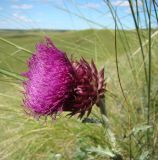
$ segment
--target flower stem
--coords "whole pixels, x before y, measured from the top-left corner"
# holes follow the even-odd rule
[[[116,156],[110,158],[113,160],[123,160],[123,158],[121,154],[117,152],[116,147],[116,140],[114,135],[110,128],[107,116],[106,106],[105,102],[105,98],[103,98],[99,100],[97,104],[99,106],[102,117],[102,123],[103,127],[105,127],[107,134],[111,143],[111,146],[113,150],[113,152],[115,155]]]
[[[106,110],[105,99],[103,98],[99,100],[98,105],[100,109],[101,114],[107,117],[107,111]]]

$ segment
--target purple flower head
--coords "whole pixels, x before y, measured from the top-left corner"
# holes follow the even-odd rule
[[[43,116],[49,116],[47,115],[54,116],[58,111],[62,111],[62,110],[65,104],[68,104],[69,99],[71,99],[71,97],[74,86],[73,87],[74,81],[74,77],[73,79],[74,72],[73,68],[70,62],[65,53],[62,52],[55,47],[49,38],[46,38],[46,43],[42,43],[37,45],[36,50],[32,57],[29,61],[28,65],[29,71],[23,74],[27,79],[24,83],[25,94],[24,92],[25,97],[24,101],[25,109],[28,113],[38,117]]]
[[[24,104],[26,112],[37,117],[50,115],[53,118],[58,112],[63,111],[68,111],[72,115],[79,114],[79,117],[82,118],[86,112],[88,117],[90,113],[93,105],[95,104],[97,105],[100,99],[104,97],[105,88],[104,75],[104,68],[99,73],[93,61],[90,64],[82,58],[80,61],[74,61],[70,62],[66,55],[55,47],[49,38],[46,38],[46,43],[42,43],[37,45],[36,50],[32,57],[29,61],[28,65],[29,71],[23,74],[28,79],[24,83],[25,95]]]

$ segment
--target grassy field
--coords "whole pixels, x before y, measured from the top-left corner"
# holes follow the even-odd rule
[[[125,160],[130,158],[138,160],[157,159],[158,147],[157,133],[158,129],[158,84],[157,86],[158,76],[157,71],[158,69],[157,58],[158,45],[157,30],[152,30],[152,35],[154,35],[152,39],[152,82],[151,97],[150,124],[147,123],[147,90],[142,58],[137,34],[135,30],[125,31],[118,30],[116,34],[114,30],[92,30],[55,32],[51,31],[13,31],[1,30],[0,35],[0,111],[0,160],[52,160],[96,160],[109,159],[116,156],[118,160],[119,156],[115,155],[121,155]],[[22,106],[22,86],[21,81],[16,78],[21,72],[27,71],[26,63],[31,54],[23,50],[26,49],[33,52],[37,43],[44,39],[45,36],[49,36],[58,47],[69,55],[69,57],[73,56],[74,59],[78,59],[82,56],[89,61],[93,59],[99,68],[105,65],[105,74],[107,85],[106,102],[106,106],[108,114],[106,128],[99,124],[83,123],[75,117],[69,118],[62,114],[53,122],[49,119],[46,124],[43,118],[38,121],[26,115],[23,110]],[[145,30],[140,30],[146,64],[148,65],[148,32]],[[99,120],[100,116],[99,110],[95,105],[90,116]],[[121,86],[123,89],[123,95],[120,86],[116,64],[118,64],[119,70],[119,75],[121,79]],[[116,59],[116,54],[115,35],[117,34],[117,52],[118,57]],[[147,136],[149,136],[149,144],[146,143]],[[4,70],[9,72],[4,74]]]

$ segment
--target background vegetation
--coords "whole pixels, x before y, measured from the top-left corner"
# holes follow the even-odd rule
[[[118,18],[117,12],[109,1],[105,1],[114,20],[115,26],[114,30],[105,29],[99,30],[67,31],[56,31],[46,30],[42,31],[38,30],[27,30],[29,31],[17,30],[12,31],[6,30],[0,30],[0,130],[0,160],[26,160],[30,159],[37,160],[67,160],[72,159],[76,160],[109,159],[122,160],[120,159],[149,160],[158,159],[158,84],[158,53],[158,37],[157,39],[158,32],[157,28],[152,28],[152,21],[157,21],[157,4],[155,0],[151,1],[141,0],[145,10],[143,13],[146,18],[146,28],[142,30],[141,25],[143,23],[139,17],[139,9],[137,5],[137,1],[133,2],[129,0],[132,15],[136,28],[132,30],[125,30],[120,18]],[[22,78],[19,74],[27,70],[27,61],[31,54],[35,50],[35,46],[45,35],[49,36],[58,47],[63,50],[71,57],[78,59],[82,56],[90,61],[93,58],[98,67],[105,66],[105,75],[107,84],[106,101],[106,108],[108,113],[108,117],[102,117],[106,123],[103,125],[100,123],[83,123],[75,117],[69,118],[64,114],[58,116],[57,120],[53,123],[49,118],[46,124],[44,119],[37,121],[31,117],[28,117],[24,112],[22,106]],[[99,121],[101,116],[98,108],[94,105],[92,114],[89,116]]]

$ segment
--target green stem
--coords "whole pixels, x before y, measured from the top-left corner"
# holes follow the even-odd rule
[[[107,128],[106,129],[108,135],[111,142],[111,143],[115,144],[116,142],[112,140],[110,135],[112,135],[112,132],[109,126],[109,123],[107,117],[106,119],[107,115],[107,111],[106,110],[105,99],[103,98],[99,100],[98,105],[99,106],[102,117],[103,122],[103,126]],[[123,160],[122,154],[121,156],[119,153],[118,153],[114,151],[115,156],[110,158],[113,160]],[[116,145],[115,147],[115,145],[111,147],[114,149],[115,150]],[[113,139],[115,139],[114,137]]]
[[[132,14],[134,22],[136,29],[139,42],[141,50],[142,56],[144,67],[145,76],[146,84],[148,84],[147,71],[146,65],[144,52],[141,38],[139,27],[136,19],[134,10],[132,0],[128,0],[129,4]]]
[[[105,99],[104,98],[99,100],[98,105],[100,109],[101,114],[107,117],[106,105],[105,104]]]
[[[14,78],[18,80],[24,81],[24,78],[21,76],[19,74],[8,71],[1,68],[0,69],[0,74],[1,74]]]
[[[5,39],[1,37],[0,36],[0,40],[10,45],[15,47],[20,50],[27,52],[28,54],[32,54],[32,52],[20,46],[13,43],[12,42]]]
[[[148,62],[149,67],[148,72],[148,106],[147,121],[148,126],[150,123],[150,116],[151,100],[151,63],[152,65],[151,56],[151,2],[152,4],[151,0],[150,1],[149,7],[146,0],[145,1],[147,12],[148,18],[149,20],[149,24],[148,29],[149,33],[148,37],[149,35],[148,39],[149,37],[149,47]],[[148,149],[150,146],[150,141],[149,128],[147,131],[147,139]]]

